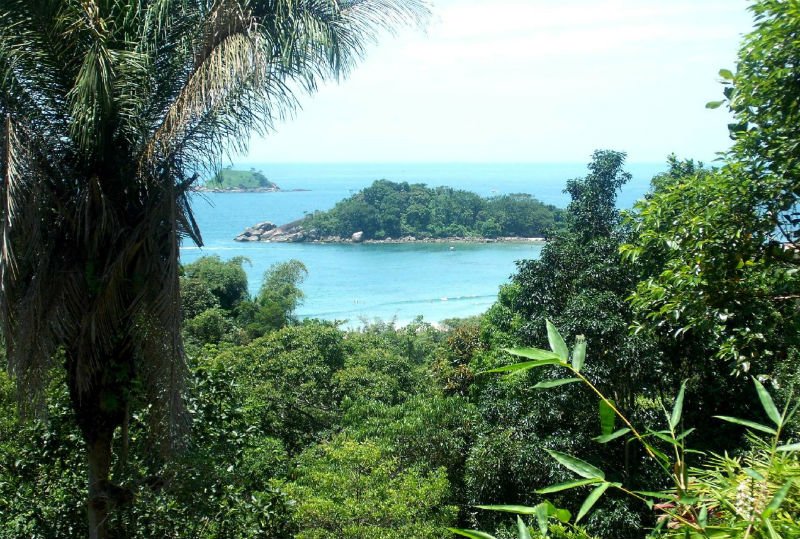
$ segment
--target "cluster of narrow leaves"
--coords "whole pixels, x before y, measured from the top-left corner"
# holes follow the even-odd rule
[[[800,400],[791,410],[788,404],[780,411],[761,382],[753,380],[766,415],[774,423],[774,427],[747,420],[724,416],[715,417],[772,436],[771,444],[763,451],[765,463],[757,470],[753,467],[740,467],[743,474],[759,482],[759,497],[739,495],[740,500],[729,500],[731,489],[711,488],[707,479],[716,475],[700,470],[691,470],[687,467],[685,439],[694,429],[680,430],[687,383],[682,384],[670,411],[664,410],[667,428],[659,431],[647,430],[641,433],[597,387],[581,373],[586,357],[586,341],[579,335],[570,355],[568,346],[553,324],[547,320],[547,333],[551,350],[528,348],[506,350],[528,361],[484,371],[488,373],[510,373],[548,366],[558,366],[568,370],[572,376],[536,383],[535,388],[546,389],[579,382],[584,384],[599,397],[601,432],[594,440],[603,444],[625,436],[640,442],[647,454],[673,481],[673,489],[661,492],[628,490],[620,483],[607,480],[604,472],[595,466],[574,456],[554,450],[546,450],[557,463],[575,473],[579,478],[537,490],[538,495],[546,495],[578,487],[593,486],[574,519],[569,511],[560,509],[545,501],[533,507],[510,505],[476,506],[481,509],[516,513],[520,539],[531,538],[530,531],[520,515],[534,515],[542,536],[547,536],[550,522],[555,520],[567,525],[577,525],[590,511],[608,489],[614,488],[642,501],[650,508],[663,513],[653,534],[669,537],[760,537],[775,539],[783,537],[772,523],[774,516],[781,517],[781,528],[789,531],[787,537],[795,537],[800,527],[791,515],[781,509],[791,492],[797,493],[796,479],[800,474],[800,464],[796,458],[780,460],[786,455],[796,456],[800,443],[780,444],[782,431],[800,406]],[[450,528],[451,532],[469,538],[494,539],[492,535],[479,531]],[[779,468],[783,482],[776,486],[770,480],[770,472]],[[669,456],[658,448],[653,440],[664,441],[674,454]],[[614,430],[617,417],[625,426]],[[728,463],[737,461],[726,458],[717,459]],[[659,504],[654,500],[667,500]]]

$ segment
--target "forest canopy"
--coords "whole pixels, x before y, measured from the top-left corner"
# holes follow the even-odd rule
[[[303,224],[307,231],[315,230],[318,235],[348,237],[357,232],[363,232],[364,238],[377,240],[412,236],[418,238],[470,237],[543,237],[560,224],[564,212],[554,206],[545,204],[528,194],[511,194],[485,198],[471,192],[442,186],[433,188],[420,184],[398,183],[386,180],[377,180],[369,187],[340,202],[327,212],[316,212],[306,218]]]

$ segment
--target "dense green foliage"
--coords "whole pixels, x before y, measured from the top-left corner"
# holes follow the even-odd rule
[[[251,169],[247,171],[241,170],[236,170],[228,167],[217,172],[212,179],[205,183],[206,189],[239,190],[278,189],[277,185],[269,180],[262,172]]]
[[[545,205],[529,195],[517,194],[483,198],[474,193],[445,187],[429,188],[422,184],[397,183],[386,180],[378,180],[369,187],[340,202],[328,212],[318,212],[306,217],[303,226],[321,236],[335,236],[348,238],[356,232],[364,232],[364,239],[382,239],[412,236],[418,238],[466,237],[544,237],[559,224],[562,213],[551,205]]]
[[[186,396],[192,424],[182,453],[168,462],[148,451],[147,410],[131,417],[126,463],[118,453],[115,467],[124,487],[120,496],[135,496],[136,502],[114,516],[110,531],[120,537],[272,538],[299,534],[304,537],[392,537],[402,528],[415,537],[445,537],[445,527],[457,522],[450,477],[455,477],[468,432],[459,434],[458,427],[467,421],[462,405],[440,396],[426,372],[425,361],[439,345],[439,333],[421,324],[400,331],[390,327],[348,334],[329,324],[307,323],[278,330],[241,346],[210,343],[193,354]],[[16,417],[13,387],[5,374],[0,374],[0,510],[11,517],[0,522],[0,538],[74,537],[84,534],[84,481],[78,465],[85,452],[71,416],[66,392],[56,383],[50,391],[49,419],[21,424]],[[427,445],[436,436],[443,441],[440,450]],[[364,410],[373,410],[375,421],[365,422]],[[371,517],[362,504],[372,499]]]
[[[587,377],[610,394],[626,412],[649,419],[654,414],[652,396],[673,383],[672,375],[662,367],[660,350],[650,342],[628,332],[634,314],[625,300],[636,284],[635,273],[619,260],[619,248],[628,234],[615,203],[618,190],[631,177],[623,171],[624,154],[605,150],[594,153],[587,177],[568,181],[567,190],[573,199],[566,210],[564,229],[556,233],[542,250],[539,260],[521,261],[511,283],[501,293],[497,304],[488,311],[481,324],[481,335],[485,343],[463,362],[472,374],[505,364],[511,359],[498,347],[523,345],[544,347],[549,343],[544,320],[551,319],[560,329],[584,336],[596,358],[587,368]],[[535,371],[506,380],[477,375],[470,391],[490,430],[473,446],[466,478],[473,489],[472,504],[517,503],[533,505],[540,500],[533,490],[568,479],[563,470],[551,465],[546,449],[591,455],[616,475],[645,485],[651,481],[648,471],[640,468],[640,454],[616,443],[602,449],[592,440],[597,434],[596,406],[589,395],[579,387],[567,384],[544,392],[532,386],[548,383],[552,376],[548,371]],[[589,530],[606,539],[629,537],[650,520],[644,511],[622,498],[611,496],[587,523]],[[557,501],[572,508],[580,501],[571,493],[562,493]],[[492,525],[493,515],[482,514],[480,523],[484,528]],[[498,463],[493,466],[481,466],[486,461]]]
[[[762,383],[753,379],[762,410],[769,420],[767,424],[726,416],[715,416],[718,420],[749,428],[752,448],[744,459],[716,455],[708,456],[688,448],[687,439],[695,428],[685,429],[684,422],[687,383],[683,383],[669,410],[662,402],[664,425],[659,431],[636,425],[620,410],[617,404],[590,381],[583,369],[588,366],[586,340],[579,336],[571,350],[554,325],[548,319],[546,327],[550,349],[520,348],[508,352],[527,361],[492,369],[488,373],[518,373],[533,370],[555,370],[561,377],[536,387],[547,389],[577,384],[592,394],[598,405],[600,433],[593,440],[598,444],[608,444],[618,439],[640,446],[646,454],[647,460],[669,480],[670,488],[643,490],[631,488],[629,477],[609,477],[606,468],[557,450],[546,449],[551,459],[573,474],[573,479],[538,489],[537,494],[549,496],[568,491],[591,489],[573,519],[572,513],[546,500],[532,507],[520,505],[480,505],[481,509],[534,516],[541,534],[549,535],[551,521],[558,521],[579,532],[578,523],[589,514],[606,493],[617,491],[657,512],[660,517],[650,537],[776,538],[797,536],[800,532],[800,522],[796,518],[800,500],[800,486],[796,482],[800,469],[800,443],[784,443],[787,432],[798,435],[797,429],[792,432],[792,420],[800,407],[800,401],[793,406],[790,401],[780,409]],[[472,530],[452,529],[457,535],[474,538],[491,539],[490,535]],[[517,516],[518,539],[530,539],[530,530],[524,520]],[[687,456],[700,453],[705,465],[701,468],[688,468]],[[770,434],[770,439],[761,439],[758,434]]]
[[[153,423],[164,410],[146,404],[145,394],[134,391],[127,421],[114,431],[113,474],[117,482],[104,492],[119,509],[108,517],[108,529],[115,537],[364,539],[450,537],[447,527],[474,538],[626,539],[636,537],[792,538],[800,536],[800,422],[798,418],[798,301],[796,117],[795,36],[800,27],[798,2],[755,0],[757,27],[744,41],[737,73],[723,72],[726,99],[737,118],[734,147],[718,170],[670,157],[669,170],[653,179],[651,192],[625,216],[616,209],[616,195],[628,178],[622,152],[595,151],[586,176],[566,182],[571,203],[563,214],[520,195],[485,200],[467,192],[380,181],[328,212],[308,218],[321,234],[345,235],[362,230],[367,238],[506,234],[504,226],[530,236],[534,226],[553,230],[539,260],[523,261],[486,314],[437,329],[419,320],[401,328],[385,322],[346,332],[333,323],[297,319],[294,313],[303,298],[304,265],[294,260],[269,267],[257,296],[250,297],[243,259],[203,258],[181,269],[183,331],[189,361],[184,396],[189,428],[176,433],[180,449],[172,460],[153,450]],[[44,413],[26,422],[17,418],[14,385],[3,371],[0,380],[0,539],[85,536],[86,484],[81,465],[87,452],[60,369],[52,368]],[[478,506],[509,504],[490,512]]]
[[[217,255],[203,258],[184,266],[181,280],[184,321],[184,335],[188,346],[197,346],[207,343],[244,343],[295,322],[294,310],[302,303],[303,293],[299,287],[308,271],[301,262],[294,260],[274,264],[265,272],[261,289],[254,299],[249,296],[247,276],[242,266],[250,261],[238,256],[223,262]]]

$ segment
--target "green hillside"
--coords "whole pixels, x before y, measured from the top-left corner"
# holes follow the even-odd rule
[[[217,173],[211,180],[206,183],[205,187],[211,189],[234,190],[259,189],[280,189],[276,184],[268,180],[266,176],[261,172],[254,169],[246,170],[237,170],[230,168],[225,168]]]

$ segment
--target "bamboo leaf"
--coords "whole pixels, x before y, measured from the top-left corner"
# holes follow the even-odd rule
[[[563,363],[559,356],[550,351],[536,348],[505,348],[502,350],[513,355],[533,360],[544,360],[553,359],[558,360],[559,363]]]
[[[788,479],[775,494],[770,502],[764,511],[762,516],[766,519],[778,509],[790,491],[794,483],[794,479]]]
[[[714,417],[728,422],[745,426],[749,428],[761,431],[773,435],[777,434],[776,430],[767,426],[747,420],[726,416],[714,416]]]
[[[757,480],[758,481],[766,481],[766,479],[762,474],[755,470],[751,468],[744,468],[743,470],[745,474]]]
[[[559,379],[539,382],[532,387],[539,389],[547,389],[582,381],[578,378],[570,378],[566,379]]]
[[[774,422],[776,426],[781,427],[782,423],[782,418],[780,413],[775,405],[773,400],[769,393],[760,381],[753,377],[753,381],[756,387],[759,399],[768,417]]]
[[[454,528],[447,528],[447,530],[454,534],[466,537],[472,539],[496,539],[495,537],[487,533],[479,531]]]
[[[475,507],[486,510],[519,514],[530,515],[536,514],[538,506],[533,507],[517,505],[476,505]]]
[[[800,449],[800,443],[794,443],[792,444],[788,444],[780,446],[775,449],[778,451],[784,452],[793,451],[799,451]]]
[[[576,342],[573,348],[572,357],[572,364],[573,368],[576,372],[580,372],[580,371],[583,366],[585,361],[586,351],[587,347],[585,338],[582,334],[576,337]]]
[[[560,360],[556,359],[547,359],[545,360],[539,360],[519,363],[496,368],[481,372],[480,374],[497,373],[508,373],[526,370],[548,365],[561,364]]]
[[[548,494],[582,486],[599,483],[603,479],[597,478],[592,478],[588,479],[565,482],[546,487],[541,489],[537,489],[535,492],[539,494]]]
[[[546,320],[546,324],[549,344],[551,349],[563,362],[567,362],[569,358],[569,352],[566,344],[563,338],[550,320]]]
[[[610,434],[598,436],[592,439],[602,444],[607,443],[624,435],[630,432],[630,428],[626,427],[618,430]]]
[[[782,537],[776,533],[776,532],[769,519],[765,519],[764,523],[768,533],[769,539],[782,539]]]
[[[599,402],[599,413],[601,428],[601,435],[605,436],[613,433],[615,428],[616,413],[613,407],[613,401],[606,399],[601,399]]]
[[[557,461],[562,465],[584,478],[589,479],[597,479],[604,480],[605,478],[604,472],[596,467],[580,459],[558,451],[546,449],[547,452]]]
[[[670,428],[674,431],[680,421],[682,415],[683,405],[685,394],[686,385],[687,381],[685,379],[681,386],[678,395],[676,398],[671,415],[669,421]]]
[[[571,512],[566,509],[557,509],[554,514],[555,518],[562,523],[566,523],[570,521],[571,516]]]
[[[603,483],[594,489],[586,498],[579,511],[575,521],[576,524],[587,514],[602,495],[611,485],[610,483]]]
[[[675,492],[666,492],[644,491],[632,491],[636,494],[644,496],[651,497],[659,499],[666,499],[670,500],[675,498]]]
[[[648,431],[648,434],[668,443],[672,445],[676,445],[676,440],[671,437],[671,433],[668,435],[661,431]]]
[[[518,535],[518,539],[531,539],[531,536],[527,526],[522,519],[518,515],[517,519]],[[546,535],[546,527],[544,533],[543,531],[543,535]]]
[[[548,517],[549,513],[547,503],[541,503],[536,506],[536,517],[538,526],[542,536],[548,536]]]
[[[699,513],[698,518],[698,523],[701,529],[705,529],[708,523],[708,511],[707,506],[703,505]]]

